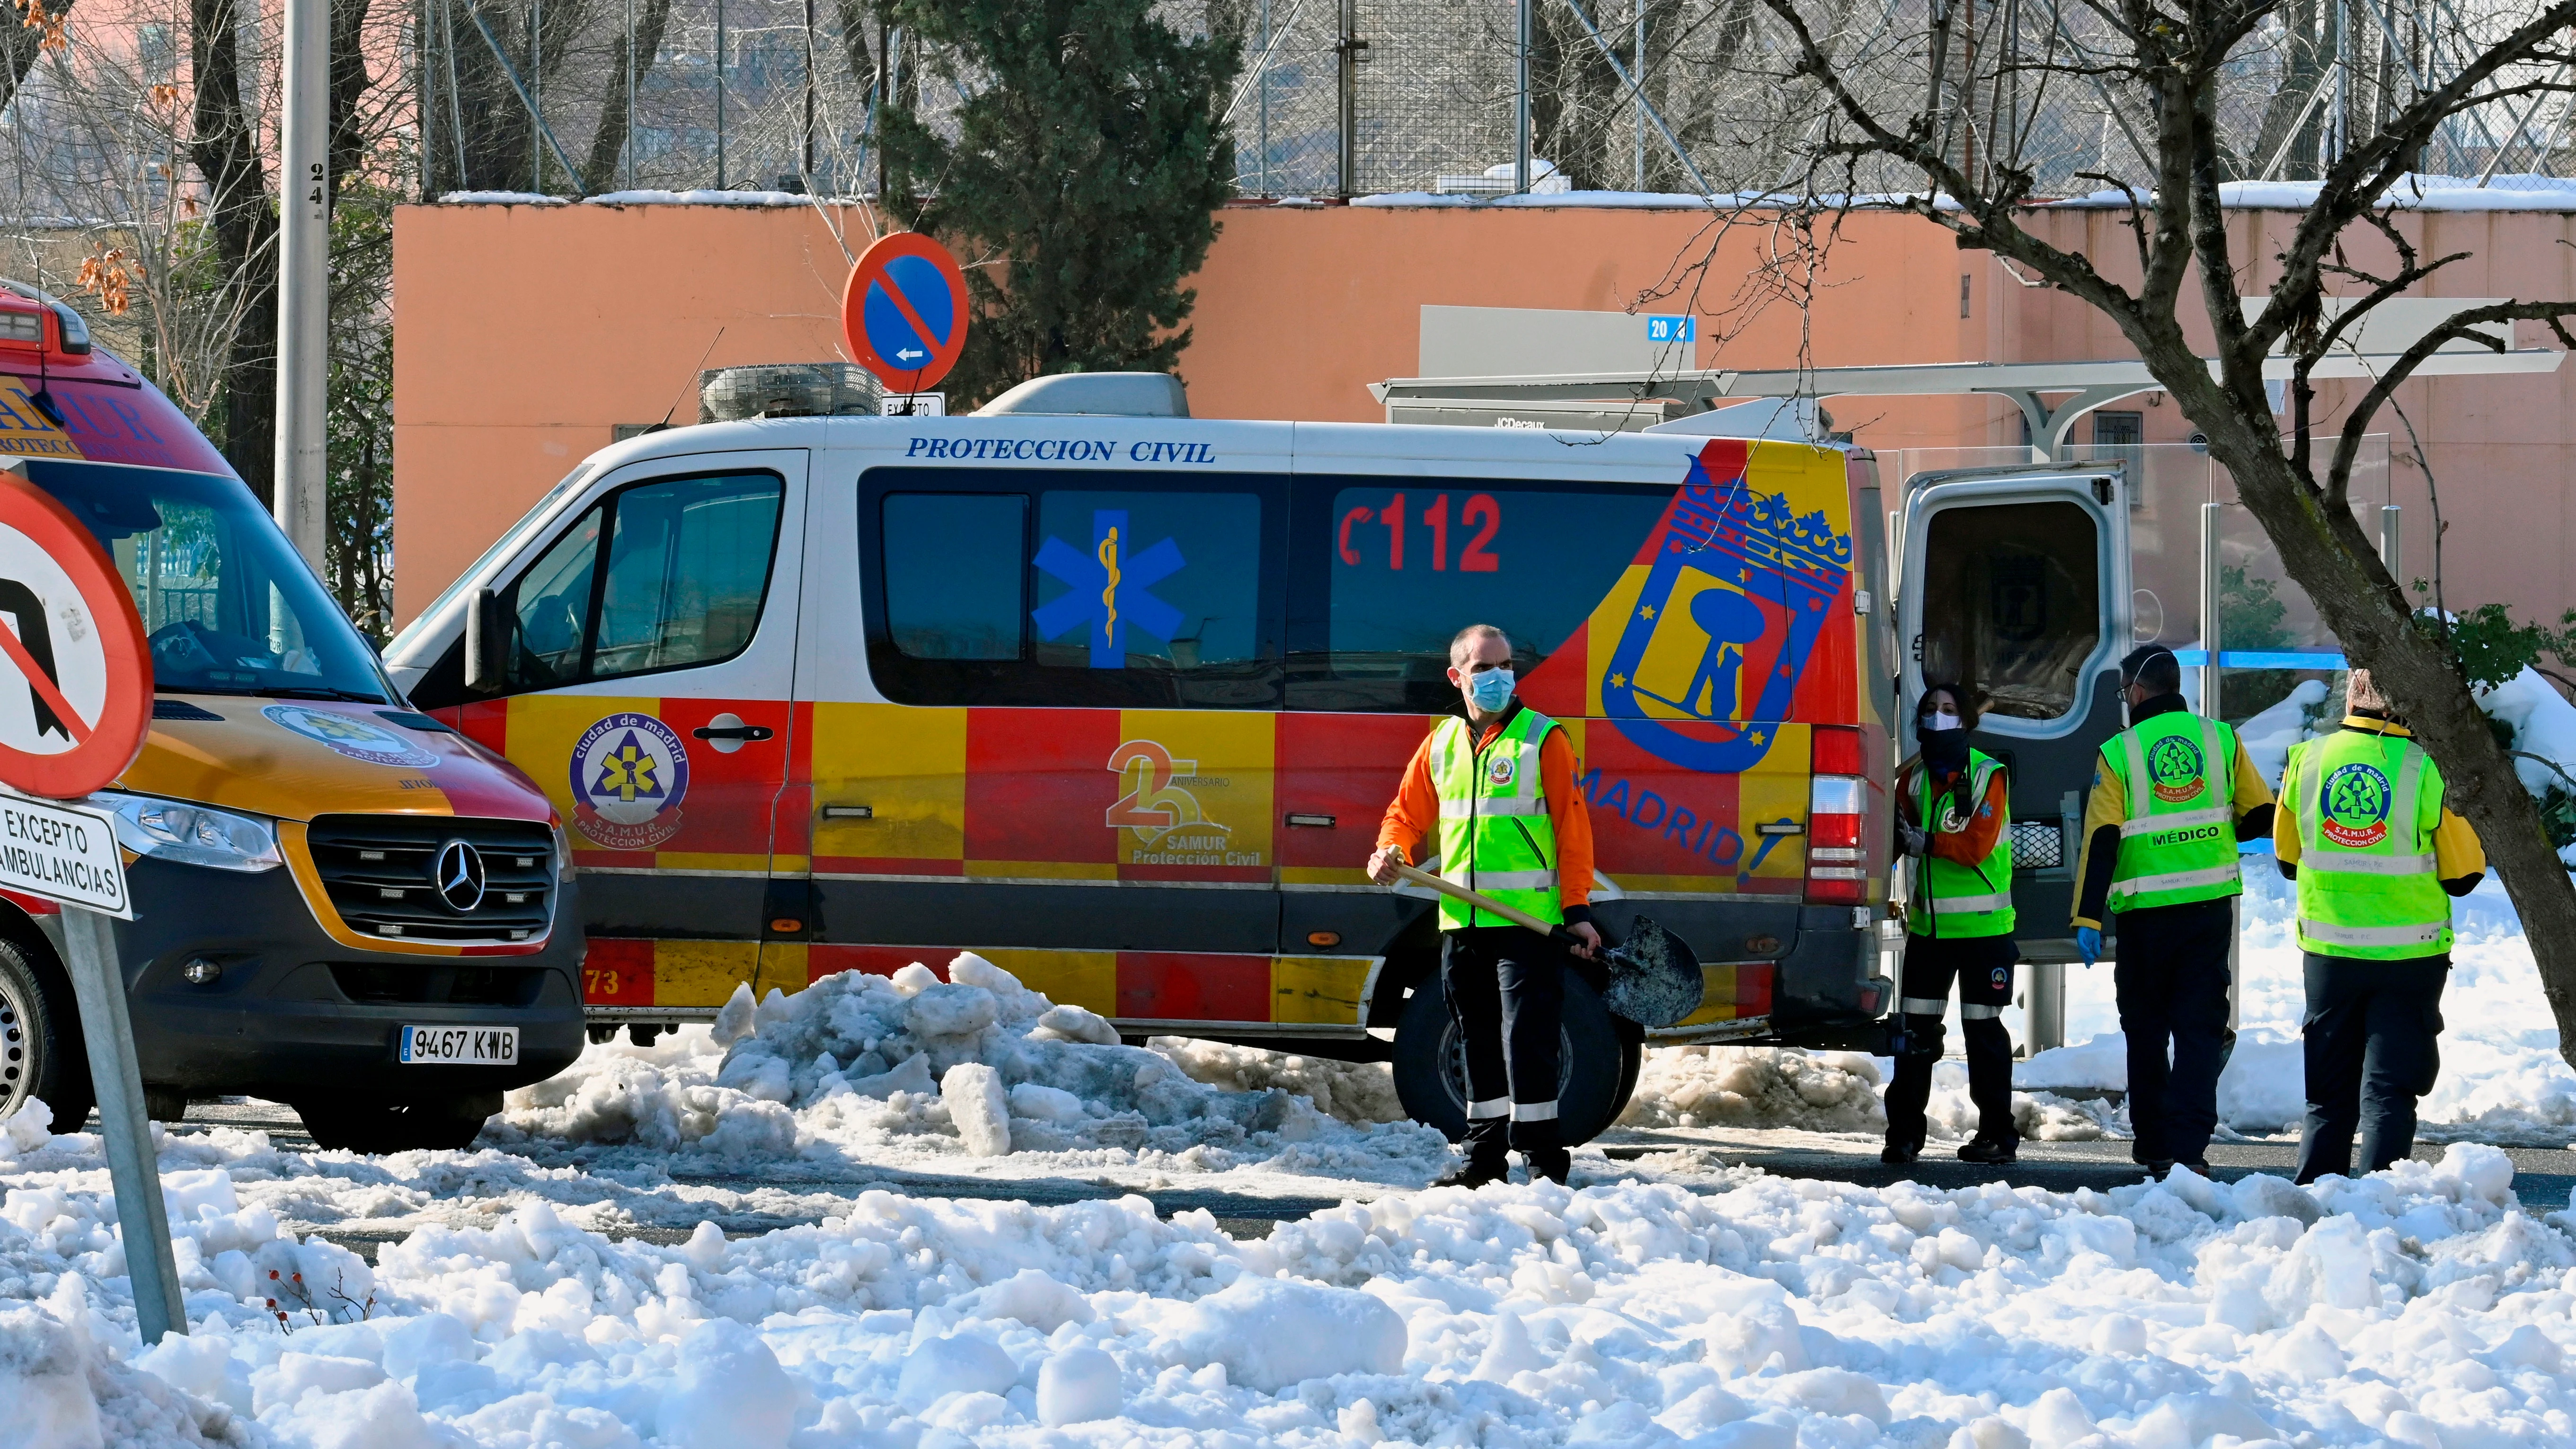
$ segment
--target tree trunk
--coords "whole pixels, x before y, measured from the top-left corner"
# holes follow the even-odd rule
[[[628,101],[625,67],[631,63],[639,90],[656,59],[670,8],[670,0],[646,0],[634,34],[628,42],[633,48],[632,62],[623,50],[618,54],[601,111],[601,117],[584,168],[584,182],[594,193],[615,190],[624,185],[618,165],[625,149],[628,118]]]
[[[327,157],[334,203],[338,192],[367,159],[369,141],[357,107],[373,80],[366,68],[365,31],[371,0],[331,0],[328,81],[328,99],[330,138]]]
[[[2318,0],[2292,0],[2282,11],[2283,74],[2259,126],[2252,154],[2242,159],[2244,177],[2256,179],[2295,129],[2305,147],[2294,146],[2285,161],[2283,175],[2292,178],[2314,177],[2318,113],[2310,112],[2303,123],[2300,118],[2310,99],[2326,78],[2325,53],[2321,38],[2321,6]]]
[[[264,505],[272,502],[276,393],[278,223],[267,192],[255,118],[246,109],[237,33],[243,14],[233,0],[191,0],[191,58],[194,105],[189,157],[208,187],[207,225],[222,272],[225,303],[238,319],[224,364],[221,452]]]
[[[2273,438],[2253,427],[2178,335],[2148,365],[2172,390],[2185,416],[2208,435],[2211,451],[2236,479],[2241,499],[2275,545],[2287,574],[2307,593],[2355,666],[2370,669],[2375,683],[2442,770],[2448,804],[2471,824],[2518,912],[2561,1036],[2561,1056],[2576,1066],[2576,885],[2550,845],[2539,813],[2449,651],[2416,623],[2399,587],[2349,509],[2334,508],[2295,471]]]
[[[5,63],[5,71],[0,73],[0,111],[4,111],[16,97],[28,73],[41,57],[45,30],[11,22],[12,16],[0,11],[0,63]],[[47,13],[59,22],[68,16],[75,0],[60,0],[47,7]]]
[[[534,133],[526,112],[478,22],[506,47],[525,27],[516,23],[507,8],[495,0],[431,0],[451,7],[457,92],[462,107],[464,159],[459,189],[527,191],[534,187],[531,146]],[[524,56],[513,56],[513,65],[523,64]]]

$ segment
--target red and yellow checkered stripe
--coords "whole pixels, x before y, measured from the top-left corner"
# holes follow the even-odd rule
[[[1355,957],[992,948],[978,952],[1052,1000],[1082,1006],[1104,1016],[1127,1019],[1357,1026],[1375,958]],[[888,976],[916,961],[943,975],[956,949],[783,942],[643,940],[593,937],[584,967],[584,999],[592,1006],[710,1009],[721,1006],[741,984],[762,995],[775,988],[792,994],[827,976],[852,969]]]

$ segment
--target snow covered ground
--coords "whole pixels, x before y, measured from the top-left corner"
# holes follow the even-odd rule
[[[1864,1187],[1722,1167],[1709,1149],[1581,1161],[1575,1187],[1422,1190],[1453,1159],[1436,1135],[1399,1119],[1384,1070],[1179,1041],[1125,1048],[1096,1016],[1052,1003],[971,956],[945,971],[837,977],[646,1048],[595,1046],[563,1077],[513,1095],[476,1150],[371,1157],[305,1150],[225,1125],[165,1135],[161,1160],[194,1336],[140,1350],[101,1144],[30,1109],[0,1127],[0,1444],[38,1449],[213,1443],[320,1449],[1079,1446],[1672,1444],[1768,1449],[1889,1443],[1963,1449],[2227,1449],[2231,1445],[2576,1443],[2576,1216],[2523,1211],[2502,1151],[2458,1140],[2441,1162],[2301,1190],[2274,1176],[2095,1189]],[[2576,1135],[2576,1091],[2500,890],[2462,901],[2442,1085],[2425,1104],[2428,1136],[2560,1144]],[[1642,1141],[1744,1133],[1874,1139],[1885,1065],[1865,1056],[1749,1048],[1656,1052],[1624,1125]],[[2235,1131],[2273,1133],[2298,1113],[2297,961],[2278,875],[2258,864],[2246,906],[2244,1033],[2222,1097]],[[2022,1064],[2021,1125],[2040,1137],[2124,1136],[2107,973],[2069,972],[2074,1047]],[[1199,1210],[1161,1219],[1145,1196],[1175,1188],[1342,1203],[1241,1242]],[[1974,1122],[1955,1062],[1940,1073],[1935,1130],[1964,1137]],[[315,1232],[382,1243],[373,1265]],[[1001,1185],[1035,1202],[951,1196]]]
[[[1202,1213],[1162,1220],[1138,1197],[1049,1207],[866,1193],[825,1222],[732,1241],[707,1223],[681,1244],[609,1239],[535,1201],[475,1227],[424,1227],[368,1263],[315,1237],[298,1243],[235,1185],[228,1144],[173,1139],[164,1164],[194,1334],[137,1354],[102,1159],[94,1139],[19,1122],[0,1217],[0,1395],[11,1445],[267,1444],[378,1449],[441,1445],[822,1449],[826,1446],[1554,1444],[2113,1446],[2565,1444],[2576,1434],[2576,1383],[2565,1371],[2576,1298],[2576,1222],[2523,1213],[2500,1150],[2457,1144],[2442,1162],[2304,1191],[2267,1176],[2219,1186],[2188,1176],[2107,1191],[1873,1189],[1731,1171],[1707,1182],[1401,1193],[1323,1211],[1254,1242],[1229,1239]],[[473,1157],[444,1158],[452,1195],[475,1194]],[[345,1178],[315,1193],[371,1190]]]

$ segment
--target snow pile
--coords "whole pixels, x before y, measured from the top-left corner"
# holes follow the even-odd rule
[[[593,1049],[559,1077],[510,1093],[490,1139],[510,1146],[538,1142],[622,1144],[742,1163],[829,1149],[878,1155],[888,1146],[918,1154],[992,1158],[1025,1153],[1162,1154],[1199,1169],[1272,1158],[1334,1163],[1398,1179],[1435,1171],[1448,1149],[1433,1130],[1397,1121],[1386,1073],[1190,1042],[1153,1050],[1120,1045],[1111,1024],[1083,1008],[1053,1003],[983,957],[964,952],[940,975],[917,963],[887,978],[857,971],[831,975],[792,997],[774,991],[757,1005],[742,987],[707,1034],[685,1033],[650,1050]]]
[[[2277,1440],[2315,1446],[2563,1442],[2575,1408],[2576,1218],[2532,1219],[2516,1203],[2504,1154],[2474,1145],[2360,1181],[2209,1183],[2190,1174],[2108,1190],[1868,1188],[1733,1172],[1704,1194],[1670,1183],[1437,1190],[1341,1206],[1238,1243],[1201,1212],[1164,1221],[1139,1197],[1047,1207],[866,1192],[824,1222],[732,1241],[705,1223],[686,1242],[611,1241],[534,1202],[386,1245],[374,1269],[319,1241],[298,1245],[194,1166],[206,1149],[172,1138],[180,1273],[194,1335],[139,1352],[97,1139],[51,1135],[0,1172],[0,1386],[14,1446],[222,1442],[308,1449],[566,1445],[703,1449],[1074,1445],[1546,1444],[2188,1446]],[[305,1191],[355,1197],[377,1187],[313,1174]]]
[[[156,1376],[133,1368],[124,1355],[102,1347],[118,1338],[116,1326],[89,1305],[90,1289],[79,1272],[57,1272],[45,1297],[13,1307],[7,1301],[32,1287],[26,1280],[0,1277],[0,1414],[7,1416],[6,1442],[29,1449],[109,1445],[201,1445],[241,1443],[228,1406],[190,1397]],[[0,1227],[0,1244],[7,1241],[8,1230]]]
[[[1190,1038],[1164,1037],[1149,1039],[1147,1047],[1173,1061],[1192,1080],[1238,1093],[1282,1089],[1311,1101],[1318,1110],[1352,1125],[1404,1121],[1406,1114],[1396,1092],[1391,1071],[1385,1064],[1349,1062],[1242,1047]]]
[[[2478,693],[2479,704],[2490,717],[2513,730],[2512,749],[2537,758],[2516,758],[2514,764],[2518,779],[2535,798],[2546,799],[2553,790],[2576,795],[2576,708],[2534,669],[2526,667],[2513,679]],[[2562,860],[2576,867],[2576,843],[2561,851]]]
[[[1885,1120],[1878,1096],[1879,1066],[1864,1054],[1720,1045],[1649,1049],[1646,1053],[1636,1090],[1618,1124],[1627,1127],[1801,1128],[1814,1131],[1863,1133],[1884,1131]]]

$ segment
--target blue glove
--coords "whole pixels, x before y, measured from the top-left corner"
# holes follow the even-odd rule
[[[2097,963],[2102,953],[2103,943],[2101,932],[2095,927],[2086,926],[2077,928],[2075,938],[2079,953],[2085,965],[2089,967]]]

